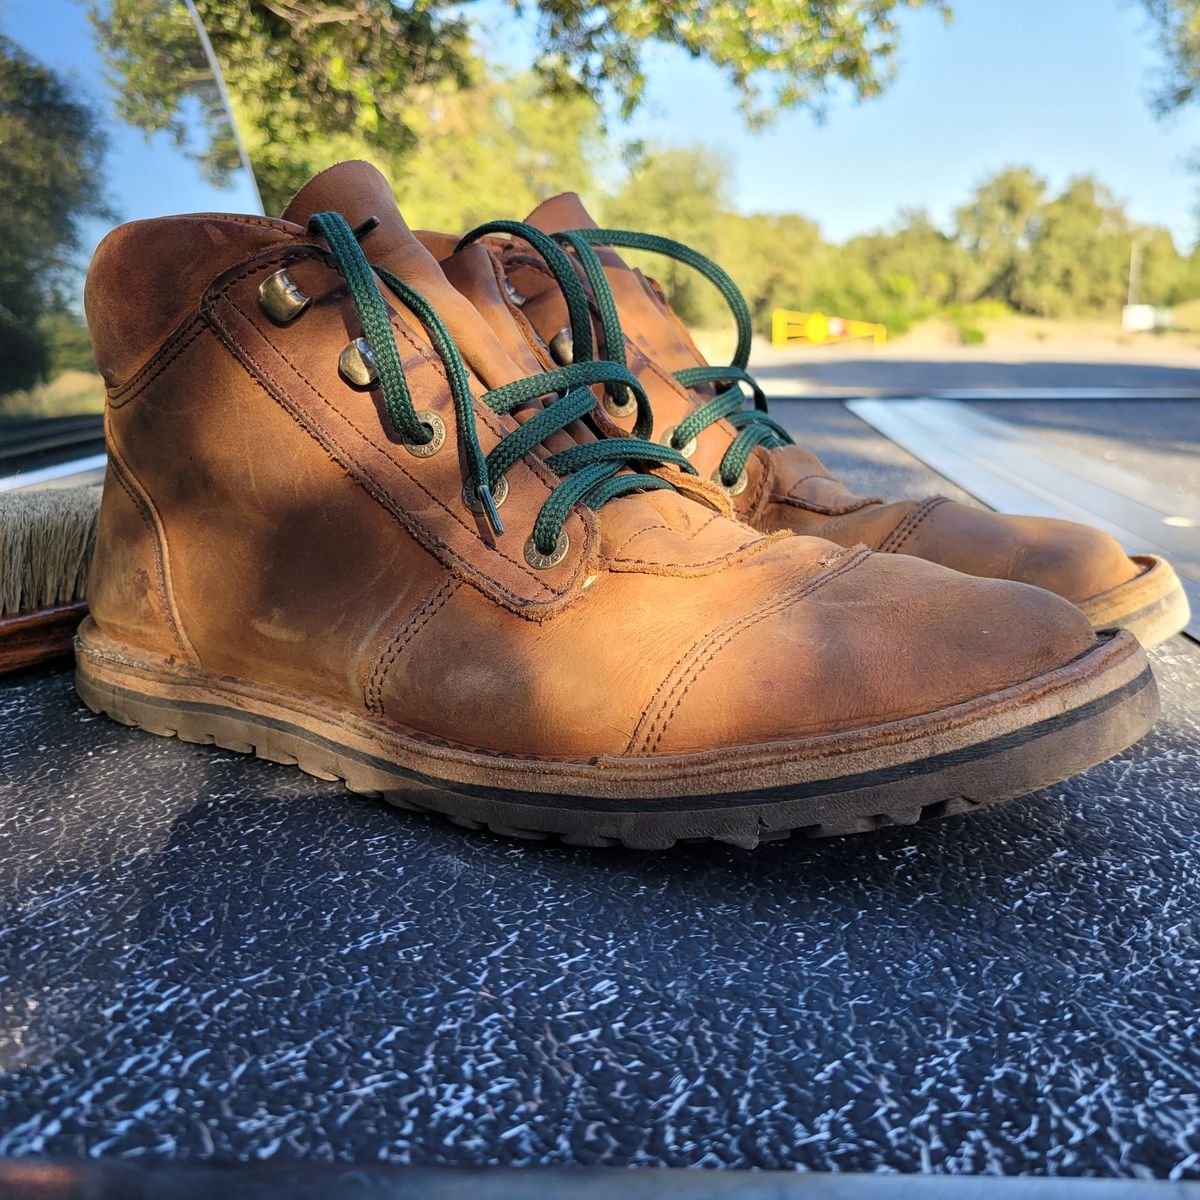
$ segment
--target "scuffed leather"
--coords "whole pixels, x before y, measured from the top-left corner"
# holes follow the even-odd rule
[[[1073,522],[990,513],[945,499],[899,501],[885,505],[878,497],[858,497],[836,480],[815,455],[799,445],[755,451],[747,465],[750,485],[733,501],[739,515],[760,530],[783,530],[825,538],[846,546],[863,544],[873,549],[916,556],[974,575],[1009,579],[1044,587],[1072,601],[1081,602],[1134,578],[1139,569],[1110,535]],[[672,428],[709,395],[702,391],[684,392],[670,376],[675,370],[707,364],[684,327],[666,303],[659,287],[623,262],[615,250],[597,247],[625,331],[625,348],[632,368],[650,391],[656,414],[656,429]],[[522,243],[507,243],[501,255],[514,286],[528,299],[521,311],[547,340],[565,324],[565,306],[554,278]],[[526,220],[547,233],[596,226],[576,193],[563,193],[544,202]],[[730,425],[720,421],[701,433],[693,460],[706,476],[714,470],[736,433]]]
[[[344,284],[321,243],[292,221],[201,216],[137,222],[112,234],[97,251],[88,293],[89,326],[108,382],[107,429],[117,463],[155,516],[153,538],[126,545],[127,502],[110,481],[103,504],[126,512],[121,522],[103,517],[92,570],[92,617],[99,631],[169,667],[182,653],[205,673],[300,693],[352,714],[383,714],[403,729],[473,749],[554,759],[722,748],[922,714],[1043,674],[1084,652],[1094,640],[1083,616],[1049,595],[1014,585],[974,581],[915,561],[857,556],[851,571],[828,540],[758,533],[681,494],[657,492],[620,498],[596,514],[578,507],[566,522],[569,550],[560,564],[540,572],[525,563],[522,546],[557,478],[534,453],[509,471],[505,537],[493,538],[467,507],[446,373],[416,316],[393,304],[392,326],[415,403],[445,420],[448,446],[428,459],[410,455],[388,422],[379,392],[354,390],[337,373],[338,353],[360,330]],[[371,215],[381,222],[363,241],[369,254],[431,299],[467,358],[473,392],[526,375],[473,304],[453,286],[395,209],[386,180],[366,163],[344,163],[317,176],[288,206],[296,220],[335,207],[355,226]],[[313,300],[302,316],[279,326],[256,303],[259,283],[283,267]],[[134,606],[116,578],[156,546],[164,611]],[[642,738],[685,662],[699,653],[704,674],[678,692],[662,737]],[[515,423],[477,399],[474,409],[485,454]],[[159,257],[167,253],[189,263],[182,293],[168,287]],[[121,287],[141,297],[148,320],[132,322]],[[482,257],[461,260],[485,294]],[[916,594],[939,599],[917,612]]]

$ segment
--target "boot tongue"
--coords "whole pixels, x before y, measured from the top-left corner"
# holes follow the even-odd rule
[[[596,228],[597,224],[585,208],[580,197],[575,192],[566,192],[550,198],[542,203],[529,215],[526,222],[547,233],[555,233],[584,228]]]
[[[364,250],[371,261],[389,270],[418,291],[434,306],[473,372],[490,389],[529,375],[505,354],[504,347],[472,304],[450,283],[433,254],[414,236],[397,209],[390,185],[377,169],[365,162],[341,162],[314,177],[292,198],[283,214],[285,220],[304,226],[314,212],[339,211],[353,227],[374,215],[381,224],[364,237]],[[601,528],[604,548],[623,545],[633,533],[664,520],[674,527],[686,515],[694,516],[695,503],[674,492],[656,492],[624,497],[603,507]],[[544,441],[548,450],[565,449],[574,442],[567,429]],[[519,422],[527,420],[543,407],[534,400],[512,414]],[[665,544],[667,558],[686,551],[690,543],[673,538]]]
[[[458,237],[430,231],[418,231],[416,236],[437,259],[448,280],[472,305],[493,331],[514,363],[528,376],[543,372],[547,367],[533,347],[540,343],[526,321],[524,330],[501,292],[503,274],[488,248],[478,242],[457,250]]]
[[[708,364],[696,348],[687,330],[641,272],[628,266],[613,249],[597,246],[596,251],[605,269],[624,333],[655,363],[669,372]],[[526,222],[548,234],[597,226],[577,194],[568,192],[551,198],[534,209]]]
[[[372,262],[390,271],[423,295],[437,311],[471,370],[490,390],[529,375],[509,357],[491,329],[470,302],[451,285],[437,261],[412,232],[398,211],[390,184],[376,168],[365,161],[346,161],[329,168],[309,180],[290,201],[283,213],[284,219],[304,227],[315,212],[338,211],[353,227],[374,216],[380,224],[363,238],[363,250]]]

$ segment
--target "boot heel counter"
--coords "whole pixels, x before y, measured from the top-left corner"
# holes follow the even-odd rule
[[[88,609],[97,628],[114,641],[166,659],[179,659],[197,666],[199,658],[181,626],[171,592],[167,558],[161,528],[149,501],[115,454],[110,436],[108,469],[105,477],[92,562],[87,585]]]

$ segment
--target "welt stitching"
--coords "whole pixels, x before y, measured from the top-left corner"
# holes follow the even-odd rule
[[[150,533],[155,555],[158,594],[169,626],[176,644],[185,657],[191,657],[183,641],[175,620],[167,590],[165,567],[158,534],[144,501],[133,489],[124,472],[113,457],[111,463],[114,476],[133,504]]]
[[[380,453],[465,531],[474,532],[443,500],[428,489],[415,475],[411,474],[387,448],[377,447]],[[275,351],[295,373],[322,401],[336,416],[343,420],[363,438],[370,442],[370,436],[348,416],[335,408],[321,391],[299,368],[280,347],[276,346]],[[496,547],[496,552],[526,575],[543,590],[553,592],[533,574],[528,567],[522,568],[517,561]],[[230,295],[228,302],[249,323],[250,318]],[[366,468],[356,461],[357,466],[366,473]]]
[[[114,398],[138,385],[151,383],[205,327],[203,313],[198,313],[168,337],[167,342],[129,379],[110,391],[109,404],[119,408],[134,398],[129,396],[117,403]],[[225,294],[237,283],[272,265],[307,258],[315,258],[332,267],[332,258],[314,246],[308,247],[292,246],[254,260],[252,264],[230,278],[220,294]],[[228,219],[239,223],[257,225],[273,229],[280,227],[269,219],[229,215]],[[198,326],[194,333],[155,369],[157,361],[165,354],[175,338],[182,337],[191,325]],[[152,371],[152,377],[141,381],[141,376]]]
[[[879,552],[888,552],[891,546],[898,537],[902,537],[907,530],[915,515],[923,511],[929,500],[925,500],[918,503],[901,517],[879,544]]]
[[[277,262],[286,262],[293,258],[315,257],[331,270],[336,268],[331,256],[315,247],[307,248],[291,248],[273,256],[258,261],[229,279],[218,295],[224,297],[252,327],[253,322],[230,293],[234,285],[258,273]],[[389,319],[394,331],[402,336],[421,361],[431,366],[447,380],[445,366],[437,355],[420,341],[395,314],[393,306],[389,303]],[[276,348],[278,353],[335,414],[341,415],[313,383],[307,379],[281,349]],[[485,406],[478,410],[489,430],[501,437],[504,431],[498,420]],[[538,472],[546,469],[537,464],[527,464],[548,495],[552,489],[551,483]],[[325,298],[349,295],[347,288],[338,288]],[[348,418],[344,418],[360,435],[366,438],[366,434]],[[385,455],[405,474],[404,468],[385,451]],[[520,564],[514,561],[514,565],[520,568]]]
[[[790,494],[794,494],[795,488],[813,479],[818,479],[830,482],[835,482],[829,476],[819,474],[815,472],[802,477],[794,481]]]
[[[859,498],[854,504],[838,506],[824,506],[787,495],[771,497],[772,502],[787,506],[796,508],[822,516],[833,517],[847,515],[858,512],[867,507],[882,504],[884,499],[877,497],[871,497]]]
[[[723,563],[729,562],[748,547],[756,543],[757,538],[748,538],[740,546],[711,558],[697,562],[685,562],[658,560],[635,559],[611,557],[609,561],[630,566],[637,566],[702,570]]]
[[[352,452],[340,444],[336,444],[319,428],[310,424],[300,413],[282,401],[276,392],[283,392],[281,385],[262,373],[257,366],[252,369],[235,351],[235,357],[244,371],[275,401],[277,405],[345,471],[347,462],[361,477],[354,481],[370,496],[408,533],[416,536],[415,529],[395,507],[394,502]],[[446,552],[456,564],[476,578],[481,576],[441,539],[424,529],[424,533],[431,545]],[[214,311],[209,317],[214,327],[231,349],[241,344]],[[491,581],[503,596],[518,605],[527,602],[496,581]]]
[[[402,474],[464,530],[470,533],[475,532],[439,497],[434,494],[415,476],[410,473],[385,447],[379,446],[377,450]],[[357,424],[346,415],[338,411],[324,394],[299,368],[278,345],[273,348],[280,357],[326,406],[329,410],[367,441],[372,440]],[[497,546],[494,551],[524,575],[544,594],[553,595],[559,594],[539,579],[529,567],[523,566]],[[248,315],[231,295],[226,295],[226,300],[248,324],[254,325]],[[461,560],[460,555],[426,529],[427,536],[438,545],[449,551]],[[362,474],[369,475],[365,467],[342,448]],[[512,599],[521,600],[513,594]]]
[[[365,698],[369,711],[384,714],[382,694],[387,675],[399,656],[431,618],[438,612],[461,585],[458,580],[451,578],[427,596],[424,601],[397,630],[377,659],[369,680]]]
[[[807,579],[798,587],[771,602],[767,602],[743,617],[729,629],[721,642],[710,645],[703,661],[693,667],[690,680],[686,675],[676,683],[677,695],[668,713],[660,715],[647,733],[643,750],[653,753],[658,748],[672,719],[695,683],[721,651],[745,630],[809,595],[828,583],[857,566],[870,555],[865,550],[853,555],[820,577]],[[648,743],[660,718],[662,723],[652,745]]]
[[[289,233],[294,231],[294,224],[280,219],[241,214],[219,213],[203,213],[196,215],[214,217],[226,222],[266,228],[282,233]]]
[[[661,521],[646,524],[633,532],[607,557],[611,560],[619,560],[623,550],[642,534],[655,529],[673,529],[671,525]],[[719,519],[722,514],[714,513],[690,533],[684,536],[684,540],[692,542],[715,521]],[[642,560],[622,560],[633,562],[639,562]],[[739,548],[743,547],[748,543],[743,542]],[[666,564],[670,565],[683,565],[681,564]]]
[[[908,514],[904,522],[897,526],[885,540],[881,547],[885,552],[894,553],[906,542],[934,509],[947,502],[946,497],[933,497],[928,499]]]
[[[688,537],[688,541],[693,541],[712,524],[719,519],[721,519],[721,514],[714,512],[711,516],[694,530]]]
[[[639,536],[648,531],[655,529],[665,529],[670,527],[661,521],[659,522],[651,522],[639,528],[633,532],[615,549],[610,557],[616,559],[620,557],[622,551]]]

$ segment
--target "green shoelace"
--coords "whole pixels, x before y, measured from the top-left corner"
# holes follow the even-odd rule
[[[387,414],[399,435],[414,446],[428,445],[435,433],[417,412],[404,374],[387,307],[376,277],[420,320],[444,365],[455,411],[458,436],[472,489],[496,537],[505,532],[494,496],[508,470],[548,437],[593,411],[597,403],[592,386],[620,384],[638,398],[639,425],[649,429],[653,418],[646,394],[628,368],[605,360],[585,361],[511,383],[484,393],[482,401],[498,413],[506,413],[534,399],[550,399],[543,410],[508,434],[485,457],[478,439],[473,402],[466,367],[450,333],[425,297],[387,270],[369,262],[353,230],[340,213],[326,212],[311,216],[308,230],[324,238],[345,280],[374,363]],[[543,459],[563,481],[552,490],[535,520],[531,539],[540,555],[553,555],[572,507],[578,503],[595,510],[616,497],[637,491],[672,489],[670,481],[638,470],[646,465],[671,465],[695,475],[695,469],[677,450],[648,443],[637,435],[577,444]],[[590,352],[591,327],[586,295],[576,276],[577,291],[568,299],[573,333]]]
[[[591,287],[604,340],[604,358],[621,366],[627,366],[624,335],[611,287],[593,247],[599,245],[646,251],[663,255],[697,270],[717,288],[729,307],[736,323],[738,339],[733,359],[728,366],[701,366],[677,370],[672,377],[686,389],[714,384],[718,393],[677,424],[671,437],[671,448],[681,449],[716,421],[727,420],[737,431],[719,466],[721,482],[728,488],[735,486],[753,450],[760,446],[767,448],[790,444],[794,441],[784,428],[769,415],[766,395],[746,369],[752,342],[752,318],[748,305],[734,281],[719,265],[686,245],[661,236],[613,229],[580,229],[553,234],[553,240],[573,250]],[[533,227],[519,222],[495,222],[498,231],[511,233],[533,244],[531,233],[547,237]],[[562,264],[545,258],[564,296],[571,284],[561,273]],[[624,388],[616,383],[609,394],[624,397]],[[467,235],[466,242],[481,234],[478,229]],[[583,344],[591,353],[591,333]],[[746,399],[753,399],[753,408],[745,408]],[[576,361],[584,356],[576,350]]]

